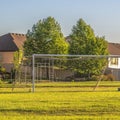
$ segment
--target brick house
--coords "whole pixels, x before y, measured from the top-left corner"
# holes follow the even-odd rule
[[[11,67],[13,67],[13,60],[14,52],[18,51],[18,50],[23,48],[23,45],[26,39],[26,35],[22,34],[13,33],[10,33],[6,34],[2,36],[0,36],[0,64],[4,67],[6,68],[7,72],[10,72],[11,71]]]

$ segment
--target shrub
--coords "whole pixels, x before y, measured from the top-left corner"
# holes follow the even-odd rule
[[[102,79],[102,80],[107,81],[114,81],[115,79],[114,75],[112,74],[106,74],[108,75],[104,75]]]

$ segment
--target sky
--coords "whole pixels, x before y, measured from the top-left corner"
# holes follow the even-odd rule
[[[48,17],[49,16],[51,16],[55,18],[57,22],[61,25],[62,33],[63,31],[64,36],[68,36],[71,32],[72,26],[77,24],[75,23],[81,18],[88,24],[92,27],[94,31],[96,36],[105,36],[106,40],[110,42],[119,43],[120,43],[120,0],[0,0],[0,16],[1,14],[0,21],[0,35],[3,35],[9,33],[21,33],[26,34],[29,29],[31,30],[33,25],[37,23],[38,21]]]

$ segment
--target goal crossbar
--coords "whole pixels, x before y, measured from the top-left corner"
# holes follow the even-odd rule
[[[95,58],[97,57],[100,58],[98,57],[102,58],[100,57],[106,58],[119,57],[120,57],[120,55],[76,55],[62,54],[33,54],[32,57],[36,57],[34,58],[42,56],[47,57],[95,57]]]

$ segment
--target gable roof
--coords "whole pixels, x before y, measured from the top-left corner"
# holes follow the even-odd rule
[[[22,50],[23,46],[23,45],[26,39],[26,35],[23,34],[9,33],[7,34],[6,34],[2,36],[0,36],[0,49],[1,53],[3,51],[17,51],[20,47]]]
[[[118,43],[108,43],[108,50],[111,55],[120,55],[120,44]]]

